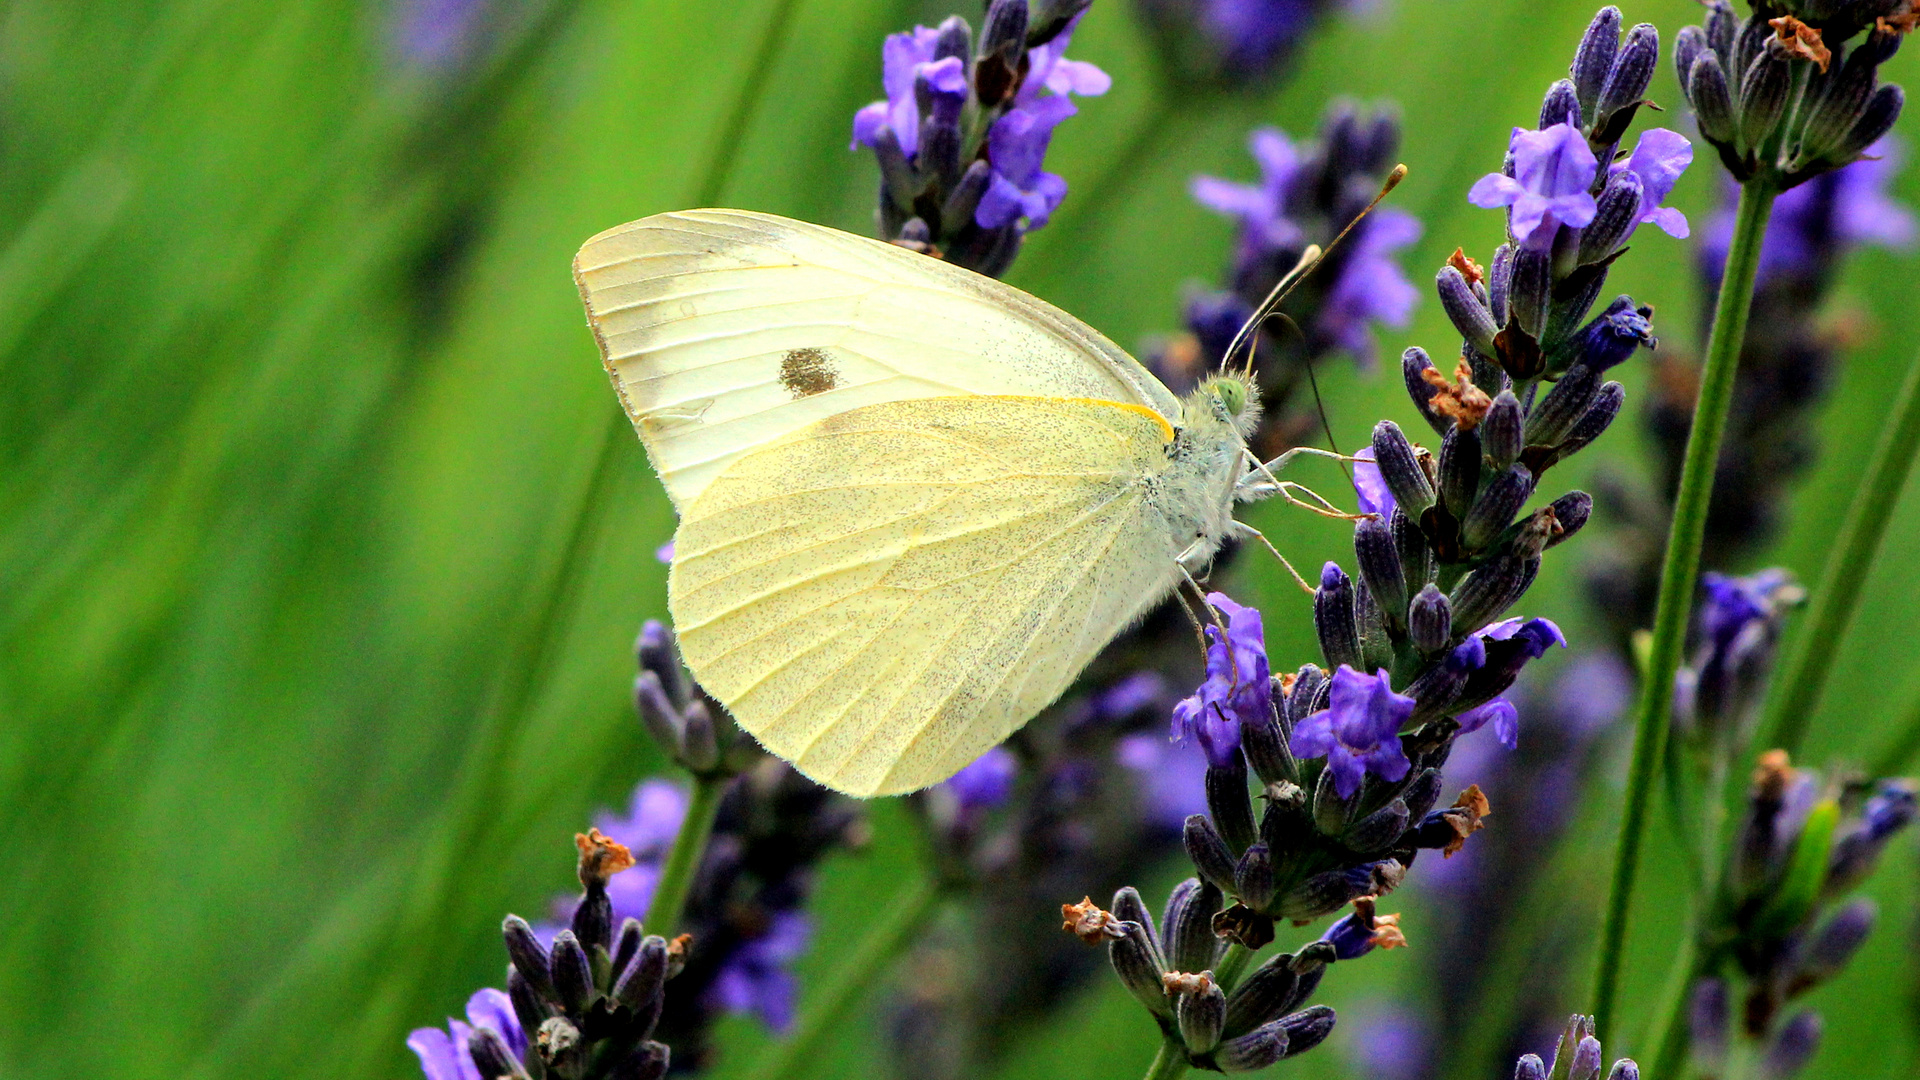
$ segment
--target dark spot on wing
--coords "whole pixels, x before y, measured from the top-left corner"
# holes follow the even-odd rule
[[[824,349],[809,347],[789,351],[782,361],[780,383],[796,399],[832,390],[839,385],[837,372],[831,362],[830,356]]]

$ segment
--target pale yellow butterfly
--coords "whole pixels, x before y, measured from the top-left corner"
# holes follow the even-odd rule
[[[669,579],[669,605],[684,658],[695,677],[766,747],[824,785],[859,797],[908,792],[945,780],[1056,700],[1106,643],[1152,608],[1231,536],[1258,535],[1231,517],[1233,504],[1284,488],[1244,445],[1258,408],[1246,381],[1226,374],[1208,380],[1182,401],[1109,339],[1065,313],[1007,284],[895,245],[770,215],[730,209],[660,214],[601,233],[582,246],[573,268],[608,373],[680,515]]]

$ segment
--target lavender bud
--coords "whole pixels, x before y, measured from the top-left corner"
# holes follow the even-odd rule
[[[1602,1050],[1599,1041],[1591,1035],[1583,1036],[1576,1046],[1567,1075],[1568,1080],[1597,1080],[1602,1064]]]
[[[1904,89],[1898,84],[1885,84],[1875,91],[1859,118],[1843,140],[1826,156],[1836,163],[1849,163],[1890,130],[1899,117],[1904,104]]]
[[[1191,1053],[1207,1053],[1218,1044],[1226,1013],[1226,1000],[1223,991],[1210,981],[1204,990],[1179,995],[1175,1008],[1176,1020],[1183,1041]]]
[[[547,950],[540,943],[527,922],[517,915],[508,915],[503,922],[502,929],[505,946],[512,964],[533,991],[543,997],[551,997],[553,993]]]
[[[1214,917],[1223,907],[1223,893],[1210,882],[1187,878],[1170,896],[1162,924],[1165,932],[1166,959],[1174,971],[1193,973],[1213,969],[1218,960],[1221,944],[1212,927]]]
[[[1536,404],[1526,419],[1523,438],[1526,445],[1557,446],[1574,424],[1589,409],[1599,392],[1600,374],[1584,363],[1575,363]]]
[[[1571,69],[1573,87],[1577,90],[1579,108],[1584,115],[1597,116],[1597,106],[1613,66],[1618,49],[1622,18],[1619,8],[1608,4],[1594,16],[1579,45]]]
[[[1525,560],[1509,556],[1500,556],[1489,561],[1468,574],[1449,594],[1456,628],[1471,628],[1466,632],[1474,632],[1494,621],[1517,599],[1532,577]]]
[[[1254,843],[1244,853],[1236,866],[1235,879],[1235,893],[1244,904],[1257,910],[1264,909],[1273,899],[1275,886],[1273,862],[1266,843]]]
[[[1247,785],[1247,768],[1243,755],[1231,753],[1226,766],[1209,766],[1205,773],[1204,786],[1208,807],[1219,833],[1231,849],[1242,850],[1255,841],[1255,829]]]
[[[1329,678],[1327,673],[1315,665],[1306,664],[1297,671],[1292,689],[1285,697],[1286,718],[1290,727],[1324,706],[1319,699],[1322,691],[1328,688]]]
[[[1609,1072],[1607,1080],[1640,1080],[1640,1071],[1636,1062],[1631,1059],[1624,1058],[1616,1061]]]
[[[616,969],[619,973],[613,987],[612,995],[616,1001],[631,1009],[639,1010],[658,998],[663,992],[669,966],[668,945],[664,938],[658,935],[646,935],[640,944],[633,959],[622,969]]]
[[[1001,55],[1014,58],[1025,48],[1029,16],[1027,0],[993,0],[986,13],[980,44],[981,56]]]
[[[1700,54],[1710,51],[1706,30],[1702,26],[1690,25],[1681,29],[1676,37],[1673,48],[1673,55],[1675,63],[1675,73],[1680,85],[1684,88],[1694,62]]]
[[[1536,1054],[1525,1054],[1517,1062],[1513,1080],[1546,1080],[1547,1073],[1543,1062]]]
[[[714,717],[703,701],[693,700],[684,711],[683,749],[680,756],[682,762],[688,769],[697,773],[711,771],[719,765],[722,756]]]
[[[589,881],[570,921],[570,927],[583,950],[606,949],[612,942],[612,906],[603,881]]]
[[[659,620],[650,619],[645,622],[635,643],[636,664],[644,671],[655,674],[670,700],[683,700],[687,693],[684,674],[675,649],[671,633]]]
[[[971,37],[971,28],[965,19],[957,15],[947,17],[939,26],[932,59],[937,61],[951,57],[963,60],[969,60],[972,54]]]
[[[1509,314],[1508,296],[1510,292],[1515,247],[1510,243],[1503,243],[1496,250],[1487,273],[1487,285],[1489,296],[1489,305],[1497,324],[1503,325],[1507,322]]]
[[[1336,670],[1343,664],[1359,669],[1362,665],[1361,649],[1351,580],[1334,562],[1327,562],[1323,568],[1320,586],[1315,595],[1315,629],[1329,670]]]
[[[1566,123],[1578,128],[1582,126],[1582,107],[1572,81],[1563,78],[1552,85],[1545,96],[1540,114],[1539,128],[1544,129],[1560,123]]]
[[[1283,1015],[1297,1004],[1296,988],[1301,980],[1299,974],[1291,966],[1294,957],[1288,954],[1280,954],[1269,960],[1241,981],[1228,999],[1222,1032],[1229,1038],[1248,1032]]]
[[[1523,248],[1513,256],[1512,277],[1508,288],[1509,324],[1517,326],[1537,341],[1544,333],[1550,300],[1550,289],[1552,281],[1550,253]],[[1531,377],[1527,374],[1510,371],[1517,378]]]
[[[1767,1051],[1762,1066],[1762,1074],[1769,1080],[1785,1080],[1805,1068],[1817,1050],[1823,1033],[1823,1024],[1818,1014],[1810,1010],[1803,1010],[1792,1017],[1779,1029]]]
[[[1430,402],[1437,389],[1427,382],[1422,373],[1435,367],[1424,350],[1416,346],[1406,349],[1402,358],[1403,376],[1409,396],[1420,412],[1437,434],[1443,435],[1454,427],[1453,420],[1436,412],[1431,407]]]
[[[962,135],[958,108],[943,108],[943,103],[954,95],[934,95],[926,76],[922,75],[919,81],[920,96],[930,103],[919,133],[918,161],[923,172],[938,178],[943,185],[951,187],[957,183],[961,174]]]
[[[1224,1073],[1254,1072],[1268,1068],[1284,1058],[1288,1049],[1288,1036],[1282,1021],[1274,1021],[1247,1034],[1222,1043],[1213,1056],[1214,1066]]]
[[[507,993],[515,1015],[523,1031],[536,1031],[550,1014],[544,999],[534,991],[517,967],[509,965],[507,977]]]
[[[1339,796],[1335,784],[1335,777],[1332,768],[1326,768],[1321,773],[1315,787],[1312,809],[1316,827],[1328,836],[1337,836],[1344,832],[1349,819],[1350,806],[1347,801]]]
[[[1610,176],[1597,200],[1595,216],[1581,234],[1577,258],[1578,264],[1589,265],[1600,263],[1615,252],[1635,229],[1640,215],[1644,189],[1638,174],[1624,169]]]
[[[1157,948],[1153,947],[1145,928],[1140,922],[1126,921],[1121,923],[1123,936],[1109,940],[1109,956],[1111,964],[1123,984],[1141,1003],[1158,1016],[1170,1018],[1171,1010],[1162,980],[1163,969]]]
[[[1436,277],[1436,289],[1443,308],[1452,323],[1467,342],[1484,356],[1495,356],[1494,338],[1498,331],[1491,312],[1474,292],[1458,269],[1448,264],[1440,270]]]
[[[1407,786],[1400,797],[1408,809],[1410,819],[1424,816],[1438,799],[1443,780],[1440,770],[1435,767],[1422,770]]]
[[[1342,841],[1351,849],[1363,855],[1381,851],[1393,844],[1405,833],[1411,819],[1408,807],[1401,799],[1396,798],[1380,809],[1362,818],[1348,829]]]
[[[1438,465],[1441,504],[1456,520],[1467,512],[1478,489],[1482,458],[1482,439],[1477,428],[1469,429],[1454,427],[1445,433]]]
[[[1693,107],[1700,132],[1710,143],[1731,144],[1737,129],[1737,122],[1728,82],[1720,58],[1710,51],[1696,57],[1689,72],[1682,82],[1688,102]]]
[[[1324,1005],[1316,1005],[1289,1015],[1277,1022],[1287,1032],[1288,1044],[1284,1056],[1291,1057],[1312,1049],[1320,1044],[1331,1032],[1335,1026],[1336,1016],[1334,1010]]]
[[[992,172],[991,167],[986,161],[976,160],[970,163],[953,186],[941,208],[941,218],[943,222],[967,222],[972,220],[980,200],[990,185]]]
[[[1183,842],[1189,858],[1202,878],[1223,889],[1233,888],[1235,857],[1225,842],[1205,815],[1196,814],[1187,817],[1183,830]],[[1169,924],[1170,920],[1163,920],[1163,928]]]
[[[1398,504],[1408,515],[1416,518],[1435,503],[1435,496],[1425,471],[1415,457],[1412,446],[1398,425],[1389,420],[1382,420],[1374,428],[1372,440],[1376,463],[1382,478]]]
[[[1611,128],[1609,121],[1614,113],[1636,106],[1644,97],[1656,66],[1659,48],[1658,32],[1651,24],[1641,23],[1630,29],[1619,49],[1597,104],[1596,129]],[[1608,131],[1606,141],[1617,139],[1620,133]]]
[[[610,971],[617,974],[624,972],[638,952],[645,937],[641,922],[637,919],[630,916],[623,919],[619,932],[616,936],[610,959]]]
[[[1609,427],[1620,411],[1624,402],[1624,389],[1621,383],[1610,381],[1602,385],[1589,407],[1559,444],[1556,460],[1564,460],[1596,439]]]
[[[1480,427],[1484,452],[1494,470],[1504,470],[1518,459],[1523,448],[1522,434],[1525,418],[1520,403],[1510,390],[1502,390],[1494,399]]]
[[[1845,905],[1826,921],[1808,945],[1795,973],[1794,984],[1796,990],[1813,987],[1837,975],[1865,943],[1876,921],[1877,907],[1871,899],[1859,898]]]
[[[1547,540],[1545,547],[1550,548],[1563,542],[1579,531],[1589,520],[1593,505],[1593,499],[1588,493],[1576,490],[1560,497],[1550,505],[1561,531]]]
[[[1534,480],[1532,473],[1523,465],[1514,465],[1493,478],[1486,486],[1462,523],[1462,534],[1465,545],[1472,551],[1484,550],[1505,530],[1533,492]]]
[[[550,954],[551,977],[557,1001],[568,1014],[581,1017],[594,991],[590,961],[572,930],[562,930],[555,936]]]
[[[1138,891],[1132,886],[1125,886],[1116,891],[1110,905],[1110,911],[1118,920],[1134,922],[1141,925],[1144,939],[1155,958],[1155,968],[1165,970],[1160,958],[1161,950],[1154,920]]]
[[[1730,55],[1739,26],[1739,21],[1728,0],[1707,0],[1704,5],[1707,9],[1705,24],[1708,44],[1715,53],[1722,57]]]
[[[468,1036],[468,1053],[481,1076],[491,1080],[524,1078],[528,1075],[502,1037],[490,1027],[472,1027]]]
[[[1767,140],[1784,111],[1791,87],[1791,64],[1786,55],[1771,43],[1753,59],[1742,77],[1740,91],[1740,133],[1743,143],[1750,147],[1758,147]]]
[[[1691,1049],[1695,1060],[1708,1070],[1717,1071],[1726,1051],[1728,1030],[1728,1000],[1726,983],[1718,978],[1704,978],[1695,983],[1690,994],[1688,1017]]]
[[[1396,638],[1404,635],[1407,606],[1407,592],[1390,526],[1378,519],[1368,518],[1355,523],[1354,542],[1359,572],[1363,583],[1383,615],[1388,632]]]
[[[1241,724],[1242,750],[1248,763],[1264,785],[1293,781],[1297,773],[1297,765],[1286,744],[1286,740],[1275,718],[1269,717],[1259,722],[1247,722],[1244,718]],[[1277,682],[1274,697],[1279,698]]]
[[[1390,528],[1403,582],[1411,593],[1433,579],[1432,550],[1424,533],[1416,523],[1397,507],[1390,516]]]
[[[678,756],[681,750],[681,722],[680,715],[664,687],[660,675],[654,670],[642,670],[634,680],[633,693],[635,707],[650,735],[668,754]]]
[[[1863,115],[1876,86],[1878,62],[1868,50],[1855,49],[1829,80],[1825,92],[1809,103],[1799,156],[1804,159],[1814,159],[1841,143]]]
[[[1429,583],[1418,593],[1410,604],[1409,617],[1409,635],[1415,647],[1424,654],[1431,655],[1449,647],[1451,643],[1451,604],[1435,584]]]

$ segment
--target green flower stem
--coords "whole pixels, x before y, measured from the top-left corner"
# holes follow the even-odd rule
[[[724,776],[696,775],[687,811],[668,855],[645,918],[647,932],[670,938],[675,934],[689,893],[703,857],[723,794],[731,778]]]
[[[1599,1031],[1612,1031],[1630,910],[1651,791],[1663,759],[1671,719],[1672,687],[1679,665],[1694,596],[1710,496],[1749,313],[1762,240],[1776,192],[1760,177],[1743,186],[1707,350],[1663,563],[1652,643],[1638,705],[1633,756],[1596,967],[1594,1013]]]
[[[1232,942],[1216,969],[1214,981],[1225,992],[1231,992],[1254,956],[1254,951],[1237,942]]]
[[[1822,694],[1841,641],[1854,614],[1864,586],[1920,444],[1920,358],[1909,369],[1876,444],[1864,478],[1848,509],[1815,589],[1811,594],[1808,612],[1780,673],[1764,730],[1773,734],[1762,746],[1797,753]]]
[[[1145,1080],[1174,1080],[1185,1075],[1189,1068],[1188,1060],[1184,1047],[1171,1039],[1165,1039],[1146,1073]]]
[[[864,993],[871,991],[885,969],[924,926],[945,893],[935,876],[929,872],[887,903],[866,934],[818,990],[808,995],[806,1007],[789,1037],[770,1046],[749,1074],[757,1080],[780,1080],[817,1073],[815,1057],[823,1037],[838,1028]]]

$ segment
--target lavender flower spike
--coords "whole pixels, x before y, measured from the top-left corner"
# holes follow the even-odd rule
[[[1255,608],[1239,605],[1220,592],[1209,593],[1207,600],[1228,622],[1224,639],[1217,627],[1208,626],[1207,677],[1194,694],[1178,703],[1173,710],[1173,741],[1184,745],[1187,738],[1196,736],[1211,766],[1224,767],[1238,755],[1241,739],[1240,724],[1267,723],[1272,711],[1272,686],[1260,613]]]
[[[1327,757],[1327,768],[1333,772],[1336,791],[1343,798],[1350,798],[1358,789],[1367,771],[1391,782],[1404,778],[1412,765],[1401,747],[1398,730],[1415,709],[1416,699],[1393,692],[1388,674],[1383,668],[1371,677],[1342,664],[1332,677],[1329,708],[1305,717],[1294,729],[1291,741],[1292,753],[1302,758]]]
[[[1484,175],[1469,191],[1469,202],[1483,208],[1510,207],[1509,230],[1520,245],[1543,251],[1551,242],[1559,226],[1583,227],[1592,220],[1597,205],[1590,189],[1599,167],[1584,135],[1571,124],[1560,123],[1537,132],[1515,127],[1510,143],[1508,172]]]

